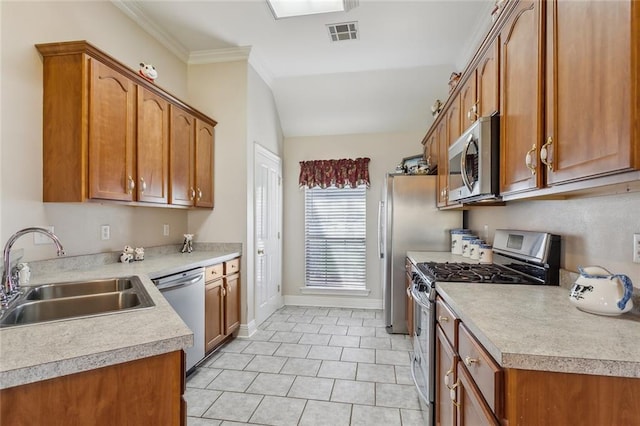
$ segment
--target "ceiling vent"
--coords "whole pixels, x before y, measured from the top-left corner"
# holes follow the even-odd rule
[[[339,23],[333,24],[328,24],[327,26],[329,33],[330,38],[332,42],[344,41],[349,40],[356,40],[359,38],[358,33],[358,23],[354,21],[354,22]]]

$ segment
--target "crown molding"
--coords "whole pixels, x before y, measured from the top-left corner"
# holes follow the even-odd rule
[[[147,17],[137,5],[135,1],[111,0],[112,4],[118,8],[160,43],[168,49],[184,62],[187,62],[189,57],[189,51],[179,42],[173,37]]]
[[[187,62],[189,65],[196,64],[202,64],[224,62],[230,62],[235,61],[248,60],[251,52],[251,46],[243,46],[239,47],[224,48],[205,50],[193,51],[189,53]]]

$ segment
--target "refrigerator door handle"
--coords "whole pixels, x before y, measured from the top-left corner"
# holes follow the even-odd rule
[[[378,215],[378,237],[379,255],[380,259],[384,259],[384,246],[383,223],[383,216],[384,202],[380,200],[379,204]]]

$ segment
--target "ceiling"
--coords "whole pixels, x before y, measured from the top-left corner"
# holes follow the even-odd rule
[[[285,137],[362,133],[426,131],[431,122],[430,107],[437,98],[443,99],[447,96],[449,75],[454,71],[460,71],[483,37],[490,23],[491,0],[360,0],[358,6],[349,11],[275,20],[265,0],[203,1],[178,0],[146,1],[111,0],[121,9],[186,62],[195,63],[210,55],[247,52],[250,45],[249,62],[272,89]],[[331,43],[326,24],[358,21],[360,39]]]

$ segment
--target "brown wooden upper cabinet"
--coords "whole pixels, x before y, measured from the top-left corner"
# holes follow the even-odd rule
[[[475,122],[478,116],[478,106],[477,81],[477,72],[475,69],[464,83],[460,92],[460,134],[466,130],[469,126]]]
[[[43,57],[43,201],[48,202],[80,202],[89,200],[114,201],[138,205],[170,205],[213,208],[213,158],[215,121],[189,106],[85,41],[74,41],[35,45]],[[189,193],[184,197],[188,202],[171,195],[183,190],[179,179],[173,192],[170,168],[173,172],[183,162],[182,155],[187,155],[192,162],[185,166],[194,177],[188,183]],[[188,153],[171,145],[185,143],[175,126],[178,121],[170,112],[177,108],[189,117],[190,132],[186,139]]]

